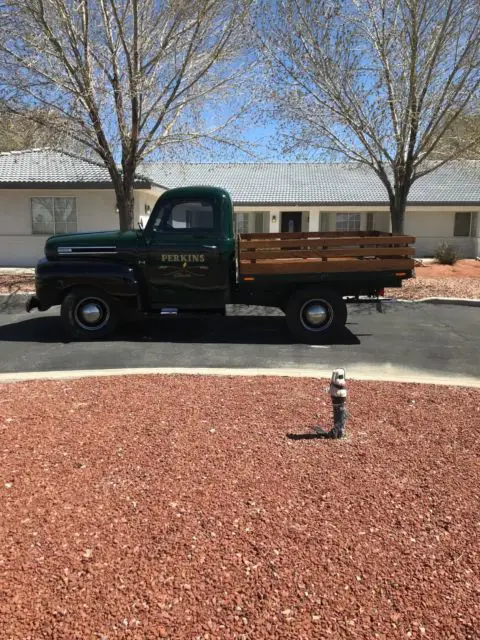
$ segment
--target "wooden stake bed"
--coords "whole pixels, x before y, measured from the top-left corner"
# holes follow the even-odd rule
[[[240,234],[238,240],[239,270],[240,276],[276,274],[299,274],[329,272],[345,272],[360,271],[364,272],[393,271],[408,271],[414,268],[414,247],[408,246],[415,242],[415,237],[373,231],[369,232],[290,233]]]

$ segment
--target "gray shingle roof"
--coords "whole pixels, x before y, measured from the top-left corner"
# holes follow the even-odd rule
[[[61,151],[46,148],[0,153],[0,187],[24,187],[28,185],[48,185],[57,186],[72,185],[88,187],[98,186],[111,187],[111,180],[107,169],[100,163]]]
[[[209,163],[184,164],[153,162],[139,166],[138,186],[150,187],[150,182],[169,188],[193,185],[205,185],[222,187],[229,191],[236,204],[388,204],[385,188],[373,171],[365,167],[351,164],[293,163],[233,163],[229,164]],[[47,148],[5,153],[0,153],[0,187],[21,188],[31,185],[59,187],[66,186],[111,188],[111,181],[107,170],[101,163],[56,150]],[[411,204],[419,203],[470,204],[480,205],[480,160],[452,162],[413,184],[409,200]]]
[[[160,163],[143,163],[140,169],[141,173],[149,177],[156,183],[169,188],[192,185],[207,185],[221,187],[229,191],[236,204],[354,204],[389,204],[385,188],[374,172],[366,167],[353,164],[332,164],[312,163],[198,164]],[[462,161],[446,165],[414,183],[409,199],[410,203],[475,203],[480,204],[480,161]]]

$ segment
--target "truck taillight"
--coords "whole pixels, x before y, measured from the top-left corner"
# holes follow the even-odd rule
[[[377,291],[377,295],[380,297],[383,297],[385,293],[385,289],[383,288]]]

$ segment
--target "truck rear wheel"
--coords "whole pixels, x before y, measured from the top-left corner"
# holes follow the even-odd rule
[[[92,340],[109,336],[114,332],[118,321],[118,305],[112,297],[100,290],[86,287],[87,288],[75,288],[65,296],[61,306],[61,319],[64,327],[68,334],[75,339],[82,340]]]
[[[294,293],[287,303],[285,310],[288,328],[297,341],[309,344],[320,344],[328,338],[342,330],[347,320],[347,307],[341,296],[334,291],[325,289],[305,289]]]

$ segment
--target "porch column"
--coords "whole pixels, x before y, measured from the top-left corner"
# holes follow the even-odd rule
[[[311,232],[319,232],[320,228],[320,212],[318,211],[313,211],[311,210],[309,214],[309,220],[308,231]]]
[[[281,214],[277,211],[272,211],[268,214],[269,218],[269,225],[268,232],[273,233],[279,233],[280,231],[280,220]]]

